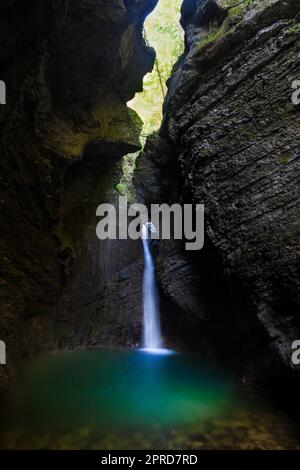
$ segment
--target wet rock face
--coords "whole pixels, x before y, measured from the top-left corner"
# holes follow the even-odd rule
[[[201,36],[192,35],[186,45],[186,52],[177,65],[170,81],[162,133],[163,139],[168,139],[173,149],[170,155],[170,167],[178,163],[182,187],[177,199],[206,204],[206,240],[210,243],[222,262],[223,270],[233,297],[243,297],[238,305],[240,319],[244,315],[244,324],[255,322],[262,332],[261,339],[273,348],[272,358],[278,353],[282,362],[291,367],[291,343],[300,336],[299,309],[299,189],[297,178],[299,174],[299,150],[300,146],[299,107],[291,104],[292,82],[300,78],[300,70],[298,60],[300,45],[299,22],[300,5],[290,1],[265,1],[261,8],[247,8],[239,21],[230,20],[216,39],[210,39],[210,31],[198,30]],[[161,279],[167,272],[166,267],[162,266]],[[182,275],[182,290],[186,279]],[[251,335],[243,339],[251,342]],[[261,363],[265,359],[258,353]],[[201,41],[208,33],[208,40]],[[194,17],[198,14],[194,8]],[[191,24],[185,19],[184,24]],[[213,33],[219,32],[215,27]]]
[[[145,44],[142,35],[143,21],[158,0],[99,0],[31,1],[3,0],[0,7],[0,34],[1,40],[0,63],[1,79],[7,84],[7,105],[0,107],[1,177],[1,277],[0,338],[6,341],[10,371],[17,359],[29,353],[59,347],[53,306],[65,282],[74,270],[82,268],[78,259],[90,262],[81,256],[79,240],[90,240],[88,233],[95,221],[96,207],[102,202],[108,188],[113,186],[118,173],[117,162],[124,154],[140,149],[139,135],[141,123],[136,114],[127,108],[126,103],[136,92],[141,90],[143,77],[153,66],[155,52]]]
[[[189,23],[199,27],[209,29],[210,26],[215,25],[220,26],[226,17],[228,13],[227,9],[223,8],[220,3],[214,0],[184,0],[182,5],[181,12],[181,24],[185,29]]]
[[[134,348],[142,346],[142,331],[143,327],[142,304],[143,263],[142,258],[137,258],[134,262],[117,272],[108,280],[103,283],[99,292],[95,307],[89,319],[87,332],[88,336],[86,344],[94,346],[104,345],[106,346],[126,348]]]
[[[137,198],[147,204],[158,203],[167,198],[170,193],[170,181],[173,180],[173,187],[176,187],[177,173],[176,168],[170,168],[169,156],[171,149],[168,142],[155,133],[148,138],[143,151],[139,155],[136,162],[136,168],[134,174],[134,182]]]

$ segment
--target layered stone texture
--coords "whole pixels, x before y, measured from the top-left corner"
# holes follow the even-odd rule
[[[206,216],[206,245],[220,262],[228,291],[232,295],[231,311],[220,306],[219,314],[215,314],[215,330],[227,326],[223,331],[224,351],[231,348],[231,337],[237,341],[236,354],[248,356],[262,366],[278,361],[276,357],[289,369],[293,367],[291,362],[292,342],[300,336],[299,297],[299,148],[300,140],[299,107],[292,104],[292,83],[300,77],[299,57],[300,47],[300,5],[290,0],[285,1],[241,2],[239,8],[233,6],[238,2],[219,2],[220,11],[216,2],[184,2],[182,23],[186,30],[186,52],[175,67],[170,81],[160,142],[156,151],[159,156],[167,139],[169,147],[169,171],[177,166],[181,185],[170,199],[205,204]],[[185,269],[177,270],[177,276],[169,275],[170,267],[176,264],[174,257],[170,263],[164,258],[159,264],[161,284],[167,296],[171,297],[184,316],[187,309],[182,303],[182,299],[189,291]],[[198,270],[198,307],[193,308],[193,316],[200,315],[202,298],[200,280],[211,262],[209,256]],[[149,168],[146,151],[140,158],[138,168]],[[156,165],[156,174],[164,174],[165,163]],[[210,19],[206,15],[213,3],[216,8]],[[146,182],[137,184],[149,187],[145,170]],[[151,185],[159,184],[160,175]],[[192,293],[188,303],[196,296]],[[236,327],[239,334],[232,332]]]
[[[96,207],[105,200],[108,188],[112,189],[118,181],[119,170],[117,162],[122,156],[140,148],[139,137],[141,123],[137,115],[125,105],[142,87],[143,76],[153,68],[155,52],[145,44],[142,34],[144,18],[156,6],[157,0],[66,0],[58,2],[54,0],[32,0],[25,2],[17,0],[4,0],[0,7],[0,63],[1,79],[7,84],[7,105],[0,108],[1,174],[1,248],[1,276],[0,338],[7,343],[8,369],[1,367],[1,386],[5,387],[6,376],[13,373],[14,366],[21,357],[41,351],[60,347],[64,343],[55,326],[62,320],[61,303],[61,292],[71,276],[79,277],[84,264],[91,266],[91,272],[98,280],[101,261],[84,247],[98,244],[95,233],[96,221]],[[71,334],[78,326],[72,328],[72,319],[68,318]],[[73,315],[80,324],[80,313]],[[65,316],[73,314],[69,310]]]

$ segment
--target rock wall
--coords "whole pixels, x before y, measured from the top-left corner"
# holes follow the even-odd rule
[[[137,115],[125,105],[142,87],[143,76],[153,68],[155,52],[145,44],[142,34],[144,18],[156,6],[157,0],[59,0],[3,0],[0,7],[0,73],[7,86],[7,105],[0,107],[1,176],[0,184],[1,232],[0,338],[7,343],[8,368],[1,367],[1,387],[5,388],[7,381],[19,359],[40,351],[60,347],[66,343],[58,334],[57,324],[67,317],[70,337],[79,329],[72,326],[72,311],[60,311],[62,290],[71,276],[79,278],[85,264],[91,266],[91,273],[99,279],[101,248],[92,253],[86,247],[95,246],[96,207],[105,199],[108,189],[112,190],[120,171],[117,162],[123,155],[140,149],[139,137],[141,123]],[[74,313],[75,321],[80,323],[81,319]],[[81,283],[81,289],[85,289],[87,284]],[[128,261],[125,256],[123,268]]]
[[[7,341],[8,367],[0,369],[0,391],[5,388],[20,359],[42,351],[91,345],[133,346],[139,342],[141,323],[141,275],[140,248],[137,243],[98,242],[95,235],[96,208],[100,203],[115,201],[118,194],[114,189],[119,180],[121,156],[139,149],[140,119],[125,105],[142,87],[143,76],[152,69],[155,53],[143,40],[142,29],[145,18],[158,0],[28,0],[3,0],[0,7],[0,78],[7,84],[7,105],[0,107],[1,177],[0,181],[1,227],[0,339]],[[181,23],[185,30],[185,53],[174,68],[165,105],[165,114],[160,136],[152,137],[138,160],[135,180],[139,196],[148,203],[162,201],[204,203],[206,208],[206,248],[197,254],[186,253],[180,243],[160,242],[157,258],[157,272],[161,290],[165,329],[185,348],[226,357],[249,375],[249,370],[260,365],[263,371],[283,364],[290,370],[291,342],[299,337],[299,222],[297,215],[299,196],[299,108],[291,103],[292,82],[300,77],[299,62],[300,6],[292,0],[219,0],[183,0]]]
[[[155,188],[161,180],[166,181],[167,168],[172,172],[177,168],[178,182],[161,195],[161,200],[204,203],[206,214],[206,246],[202,253],[192,256],[193,263],[188,261],[189,255],[180,248],[166,247],[166,242],[161,244],[158,266],[158,273],[162,290],[178,309],[181,322],[189,323],[191,317],[201,332],[208,330],[221,349],[221,356],[229,355],[244,367],[271,368],[285,367],[291,369],[291,343],[300,337],[299,304],[299,160],[300,139],[299,106],[292,105],[292,83],[300,77],[299,53],[300,49],[300,4],[292,0],[278,1],[185,1],[182,6],[182,21],[186,35],[186,51],[174,68],[165,105],[164,121],[158,143],[149,142],[137,165],[136,183],[141,195],[144,187]],[[203,285],[203,278],[210,287],[210,298],[220,299],[211,313],[202,304],[208,290]],[[147,203],[157,198],[146,192]],[[212,285],[214,277],[220,281]]]

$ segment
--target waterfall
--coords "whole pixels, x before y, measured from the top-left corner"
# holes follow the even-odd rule
[[[150,248],[148,237],[150,229],[149,226],[144,224],[142,228],[142,238],[145,264],[143,282],[143,302],[144,324],[144,348],[153,350],[162,348],[161,329],[160,324],[159,303],[157,287],[156,283],[154,262]]]

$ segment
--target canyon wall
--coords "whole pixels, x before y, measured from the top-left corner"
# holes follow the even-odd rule
[[[19,359],[43,350],[65,347],[78,332],[80,323],[90,323],[72,308],[80,302],[91,303],[106,278],[110,278],[130,261],[125,253],[118,266],[114,266],[107,251],[98,246],[95,232],[96,222],[96,207],[103,202],[116,196],[114,189],[120,173],[118,162],[123,155],[140,149],[139,135],[142,123],[137,115],[125,105],[142,88],[143,76],[152,69],[156,52],[145,44],[142,33],[144,18],[156,6],[157,0],[42,0],[4,0],[0,7],[0,77],[7,85],[7,104],[0,107],[1,181],[1,234],[0,337],[7,345],[7,366],[0,369],[0,387],[4,388]],[[73,277],[77,279],[73,292],[64,293]],[[64,333],[63,322],[68,326],[68,338]]]
[[[292,0],[219,0],[183,0],[181,23],[185,31],[185,52],[174,68],[164,109],[164,121],[159,135],[151,136],[137,162],[135,182],[138,197],[145,202],[189,202],[206,204],[206,237],[204,250],[187,253],[179,241],[160,241],[156,256],[158,278],[161,291],[164,328],[176,347],[221,357],[235,366],[245,380],[267,370],[291,370],[291,342],[299,337],[299,219],[297,215],[299,196],[299,107],[291,103],[292,82],[300,78],[299,61],[300,5]],[[0,78],[7,84],[7,105],[0,105],[1,177],[0,181],[1,227],[0,339],[7,343],[8,366],[0,369],[0,391],[5,389],[21,358],[45,351],[94,345],[135,346],[140,341],[142,265],[139,242],[119,241],[98,242],[95,234],[97,206],[103,202],[115,202],[121,173],[120,159],[125,154],[139,150],[140,118],[125,105],[142,88],[143,76],[153,68],[155,52],[145,44],[142,32],[144,18],[155,6],[158,0],[44,0],[3,0],[0,7]]]
[[[147,203],[161,201],[205,204],[206,242],[201,253],[186,253],[179,243],[161,242],[157,263],[161,290],[174,307],[168,321],[178,321],[183,332],[186,327],[189,340],[205,347],[205,338],[211,338],[219,348],[219,356],[226,357],[245,373],[245,377],[268,370],[292,370],[292,342],[300,337],[299,260],[299,176],[300,132],[299,107],[292,103],[292,82],[300,78],[300,4],[292,0],[278,1],[194,1],[184,0],[181,22],[185,30],[185,52],[174,68],[165,105],[164,122],[159,136],[152,136],[138,160],[135,178],[138,193]]]

